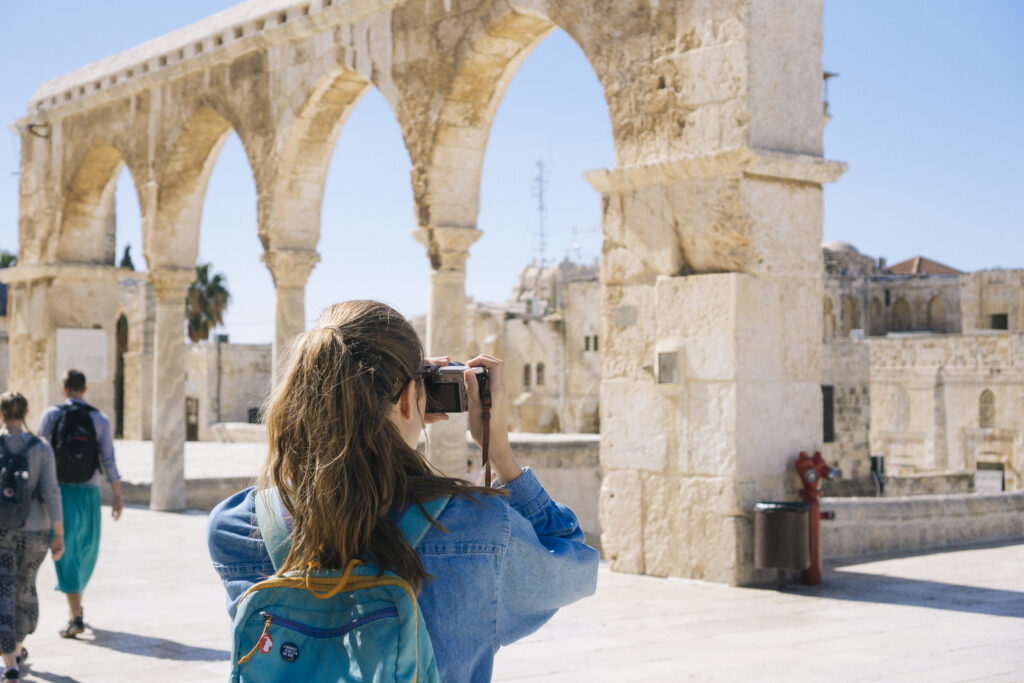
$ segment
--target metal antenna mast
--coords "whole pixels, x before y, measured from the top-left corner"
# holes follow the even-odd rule
[[[532,195],[537,199],[538,215],[539,221],[538,244],[537,249],[539,264],[542,268],[545,264],[546,246],[546,211],[545,192],[548,181],[548,177],[546,176],[544,162],[538,159],[537,166],[537,174],[532,185]]]

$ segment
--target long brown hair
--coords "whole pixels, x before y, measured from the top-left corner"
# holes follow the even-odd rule
[[[424,358],[419,337],[407,320],[391,307],[375,301],[348,301],[329,307],[320,316],[314,328],[297,338],[265,414],[270,450],[261,478],[261,487],[276,486],[294,523],[291,551],[278,573],[318,566],[328,569],[344,568],[351,559],[373,557],[380,568],[392,570],[417,588],[429,577],[415,551],[409,545],[388,513],[408,504],[419,505],[443,495],[468,495],[490,491],[433,471],[424,456],[405,442],[389,414],[410,379],[417,380],[417,391],[422,391],[418,373]]]

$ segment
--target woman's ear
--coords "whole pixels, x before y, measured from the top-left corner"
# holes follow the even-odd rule
[[[415,380],[410,379],[401,393],[398,402],[398,407],[401,414],[404,419],[409,420],[417,409],[418,403],[418,398]]]

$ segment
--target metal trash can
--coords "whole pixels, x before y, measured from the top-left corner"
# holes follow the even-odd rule
[[[755,567],[759,569],[804,569],[810,566],[809,541],[809,507],[807,503],[789,502],[761,502],[754,505]]]

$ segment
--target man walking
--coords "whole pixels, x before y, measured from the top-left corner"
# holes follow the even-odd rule
[[[64,514],[66,553],[55,563],[59,590],[66,594],[71,616],[67,626],[59,632],[62,637],[73,638],[84,631],[82,595],[94,569],[98,555],[101,525],[99,484],[101,470],[112,488],[113,495],[112,516],[115,521],[119,519],[123,506],[120,479],[114,456],[111,428],[108,417],[85,402],[86,376],[78,370],[68,370],[63,379],[65,403],[48,407],[43,413],[37,433],[50,441],[54,451]]]

